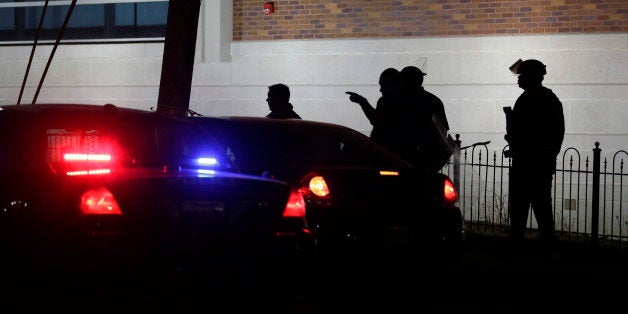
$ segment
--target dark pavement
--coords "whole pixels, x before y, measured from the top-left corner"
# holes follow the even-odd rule
[[[628,254],[625,250],[603,247],[595,249],[585,244],[563,243],[558,260],[549,260],[540,254],[536,241],[529,240],[526,247],[517,255],[510,254],[507,239],[470,234],[461,260],[426,261],[419,256],[402,253],[384,254],[365,260],[348,259],[329,266],[329,261],[320,265],[321,275],[310,279],[312,289],[307,291],[305,300],[316,313],[561,313],[616,313],[617,308],[622,307],[628,294]],[[298,310],[289,312],[305,312]]]
[[[24,311],[31,309],[61,310],[68,312],[154,311],[188,313],[619,313],[628,295],[628,249],[602,246],[595,248],[587,244],[563,243],[558,261],[543,259],[534,240],[529,240],[528,245],[520,255],[514,256],[508,253],[508,242],[503,238],[469,233],[464,250],[459,260],[429,258],[415,252],[392,250],[364,253],[347,251],[302,262],[290,259],[283,260],[233,259],[210,256],[193,257],[176,267],[159,268],[153,271],[132,271],[100,266],[82,267],[48,264],[44,273],[33,271],[14,281],[9,293],[4,293],[6,304],[14,304]]]

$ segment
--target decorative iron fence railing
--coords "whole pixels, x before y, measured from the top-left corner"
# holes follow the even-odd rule
[[[623,186],[628,179],[628,173],[624,173],[624,160],[628,159],[628,151],[620,150],[602,160],[598,141],[592,151],[592,157],[587,156],[583,158],[578,150],[572,147],[565,149],[558,159],[556,172],[553,180],[552,195],[555,223],[557,232],[561,238],[571,241],[591,241],[594,245],[601,241],[616,241],[622,244],[628,244],[628,187]],[[475,231],[493,233],[507,233],[509,226],[508,203],[508,181],[511,159],[504,156],[507,145],[501,151],[489,150],[488,146],[489,142],[482,142],[462,147],[459,135],[456,136],[457,149],[448,164],[440,171],[447,174],[453,179],[459,193],[460,199],[459,204],[468,229]],[[537,226],[532,210],[527,224],[530,230],[536,230]]]

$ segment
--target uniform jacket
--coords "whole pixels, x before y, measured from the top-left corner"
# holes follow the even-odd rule
[[[552,90],[541,86],[538,88],[525,90],[517,99],[513,108],[507,127],[507,133],[511,155],[514,163],[539,169],[555,171],[556,159],[563,141],[565,130],[564,117],[562,104]]]

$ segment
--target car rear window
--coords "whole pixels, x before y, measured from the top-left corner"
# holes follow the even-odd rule
[[[404,168],[409,166],[396,156],[362,136],[349,130],[345,131],[331,128],[308,128],[296,129],[275,128],[271,126],[241,125],[236,124],[228,128],[218,127],[209,133],[219,134],[218,139],[228,150],[230,158],[243,171],[247,173],[260,173],[266,169],[275,169],[288,166],[301,167],[334,167],[338,166],[363,167],[385,167]]]
[[[104,128],[46,128],[47,146],[46,158],[48,162],[57,162],[62,161],[63,156],[68,153],[83,154],[92,154],[100,156],[110,156],[123,165],[131,167],[162,167],[166,165],[187,168],[193,168],[198,165],[198,158],[213,158],[218,162],[214,165],[216,169],[229,169],[230,165],[225,157],[225,153],[218,144],[213,142],[201,132],[189,128],[185,125],[171,124],[139,127],[128,127],[120,129]]]
[[[12,172],[19,168],[23,170],[35,170],[46,167],[56,171],[67,165],[67,157],[77,160],[88,159],[96,163],[102,159],[123,167],[136,167],[161,168],[165,166],[178,168],[193,169],[199,167],[208,167],[215,170],[231,170],[232,166],[225,153],[218,143],[197,128],[197,126],[173,119],[137,119],[125,117],[77,116],[68,115],[63,117],[52,116],[42,119],[4,119],[0,116],[0,121],[8,121],[0,127],[4,135],[12,134],[15,136],[3,137],[0,141],[0,170]],[[210,165],[199,166],[200,159],[216,161]]]

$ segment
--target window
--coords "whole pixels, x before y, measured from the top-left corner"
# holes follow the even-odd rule
[[[141,41],[164,41],[169,0],[140,0],[136,1],[124,0],[81,0],[76,2],[62,39],[63,42],[84,41],[92,42]],[[45,1],[26,0],[17,2],[16,0],[0,0],[0,44],[31,44],[35,39],[45,5]],[[46,9],[38,41],[43,43],[55,41],[62,26],[72,1],[50,0]]]

